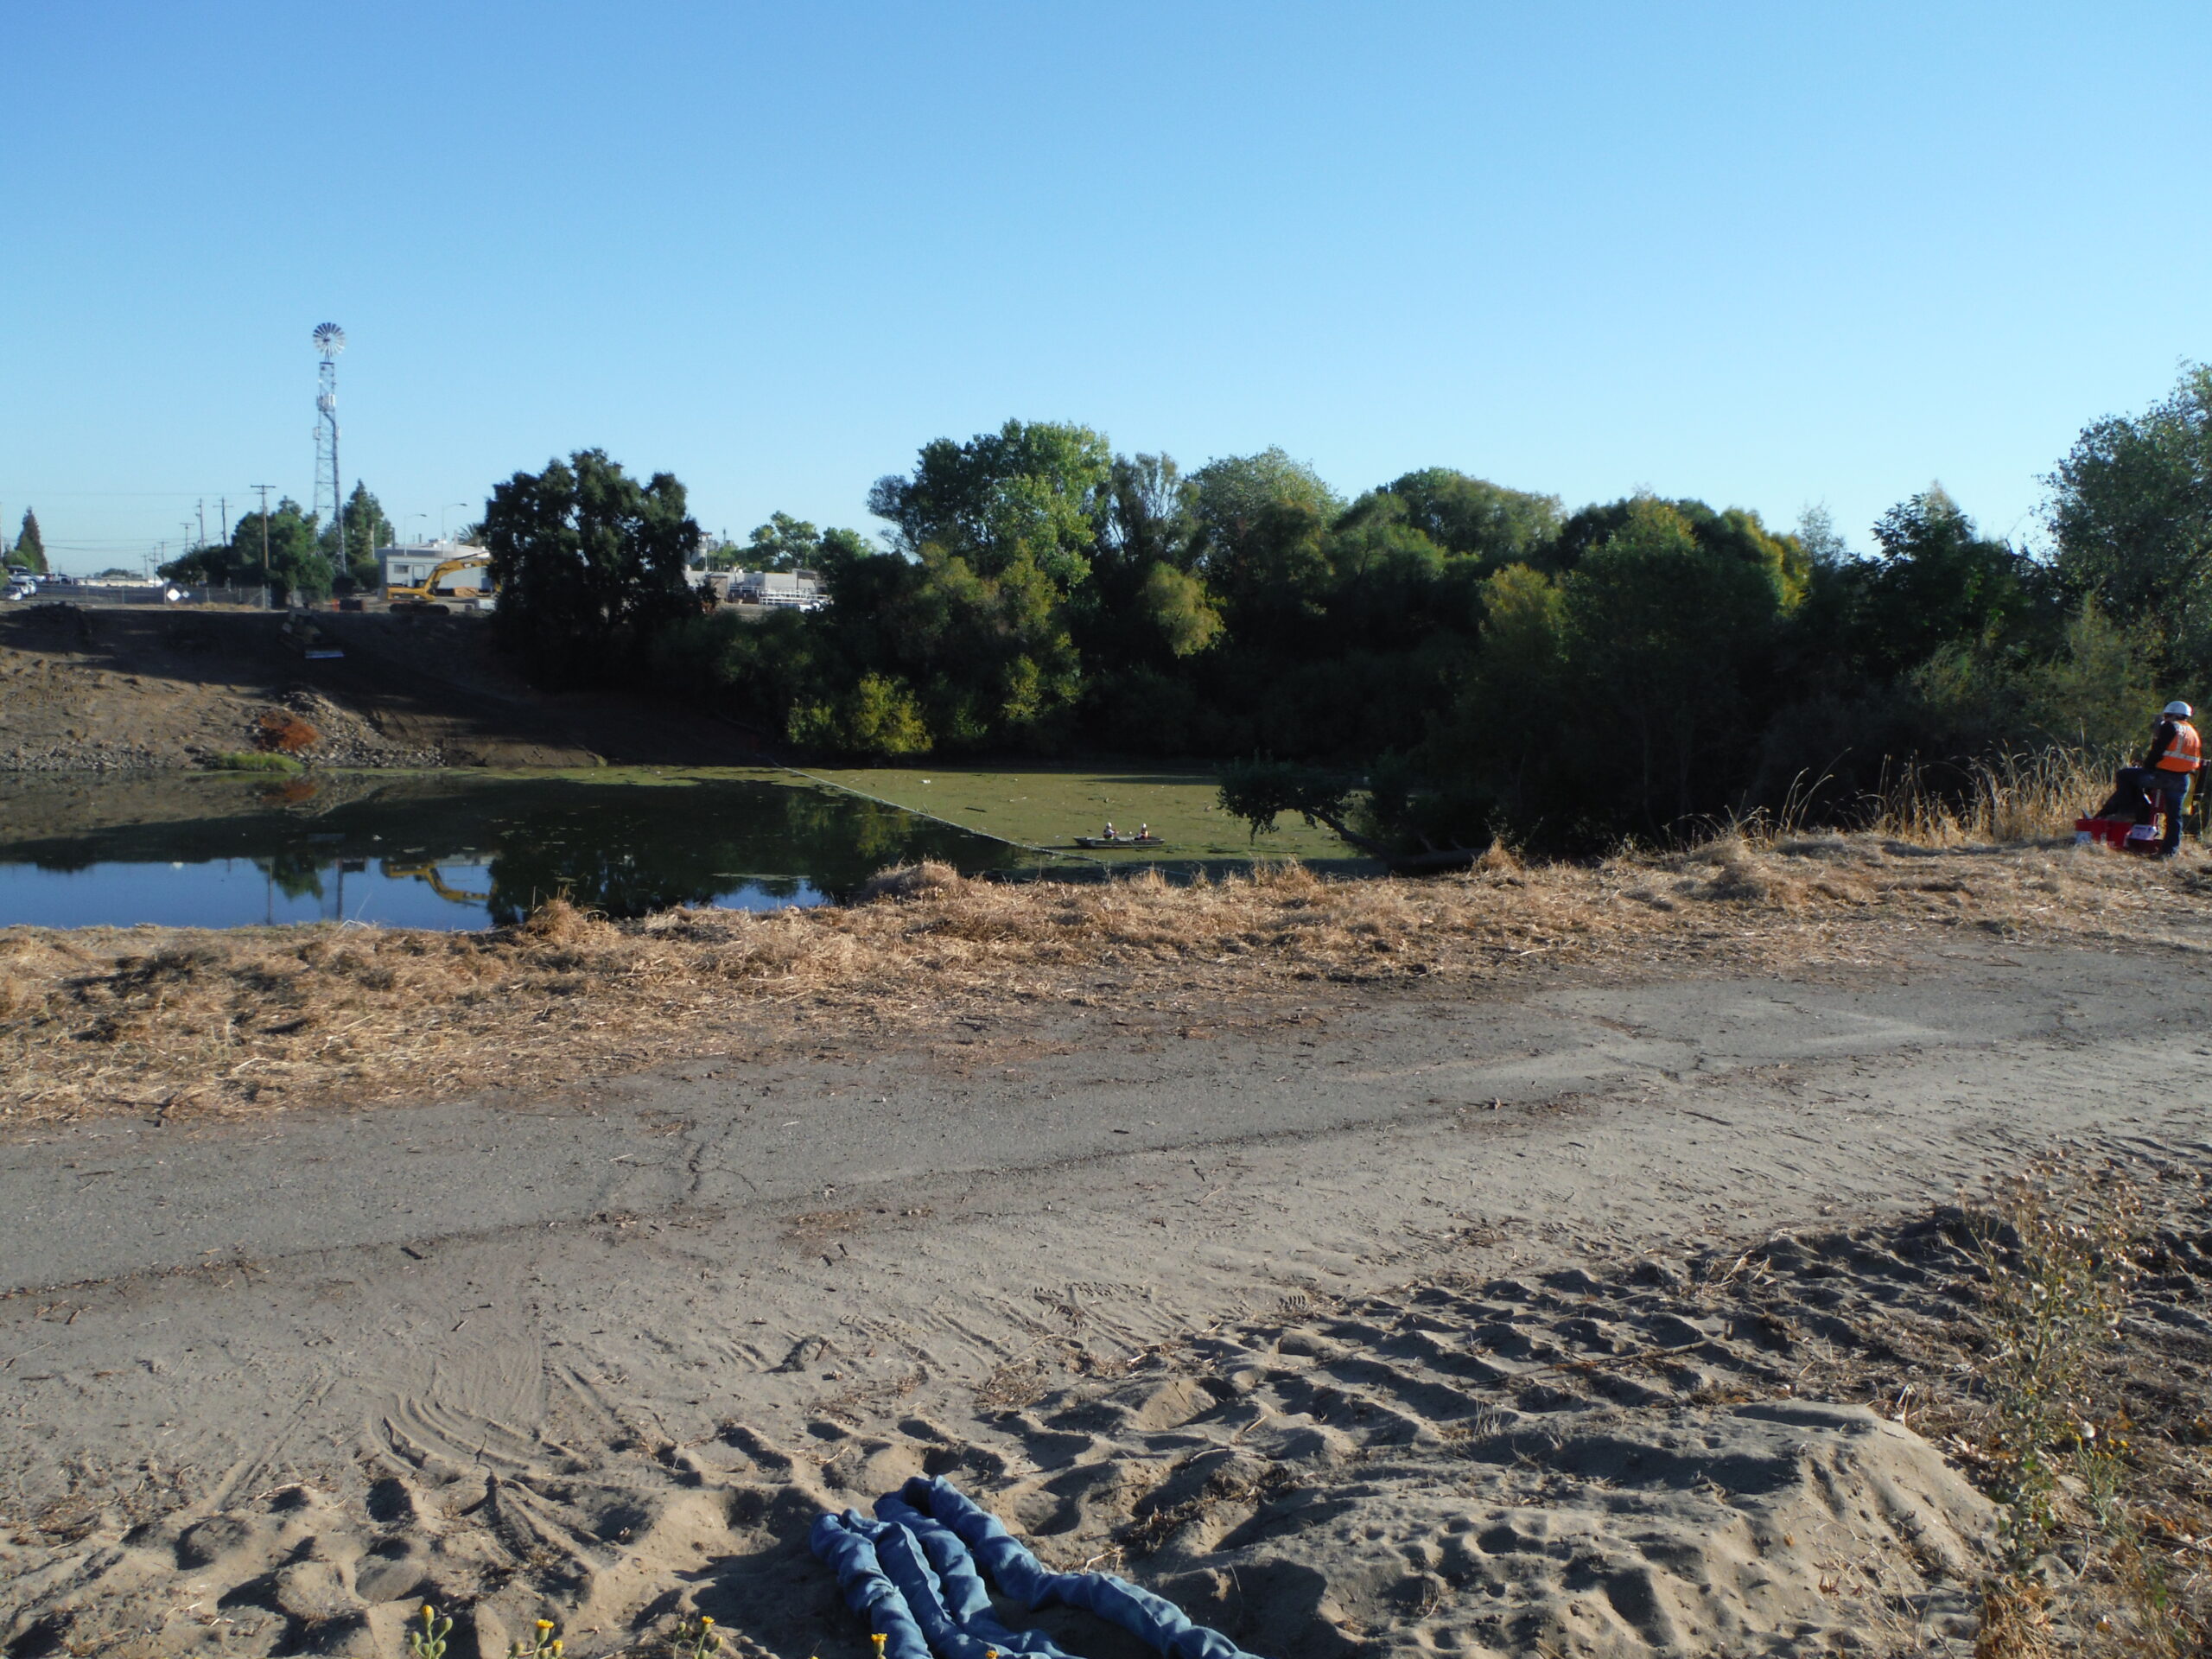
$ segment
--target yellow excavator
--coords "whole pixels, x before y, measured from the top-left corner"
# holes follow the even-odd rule
[[[489,579],[489,555],[477,554],[442,561],[423,581],[411,586],[396,584],[387,588],[385,598],[395,606],[413,608],[430,606],[436,599],[446,598],[473,605],[486,598],[496,599],[497,588]],[[438,587],[450,576],[470,571],[480,573],[481,581],[471,585],[454,584],[440,594]]]
[[[382,867],[383,873],[388,879],[410,878],[425,882],[439,898],[457,904],[488,903],[493,894],[454,887],[445,880],[442,873],[435,863],[429,861],[410,864],[384,861]]]

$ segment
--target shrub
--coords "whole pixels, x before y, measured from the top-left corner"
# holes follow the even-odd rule
[[[270,710],[261,715],[257,723],[257,741],[263,750],[289,755],[311,747],[321,741],[321,734],[311,724],[296,715],[283,710]]]
[[[269,752],[242,751],[219,753],[209,758],[206,763],[209,769],[228,771],[297,774],[304,770],[303,763],[287,754]]]

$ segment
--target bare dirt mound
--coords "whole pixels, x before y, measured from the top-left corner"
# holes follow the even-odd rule
[[[1048,1338],[976,1390],[973,1414],[899,1415],[903,1389],[854,1395],[779,1436],[734,1421],[705,1441],[680,1445],[557,1363],[511,1382],[537,1429],[448,1417],[398,1398],[363,1433],[358,1495],[296,1484],[167,1509],[159,1471],[149,1470],[138,1502],[93,1509],[58,1491],[0,1547],[10,1656],[87,1650],[129,1634],[134,1653],[397,1653],[400,1625],[427,1599],[462,1611],[454,1653],[498,1655],[538,1616],[558,1619],[575,1654],[635,1648],[690,1612],[711,1614],[747,1652],[860,1656],[865,1637],[804,1540],[820,1510],[867,1504],[916,1473],[947,1474],[1007,1519],[1055,1567],[1097,1566],[1147,1583],[1268,1659],[1327,1659],[1360,1650],[1642,1655],[1967,1649],[1994,1512],[1960,1470],[1977,1406],[1969,1359],[1984,1341],[1959,1212],[1944,1211],[1904,1226],[1772,1238],[1749,1249],[1476,1282],[1441,1280],[1204,1332],[1151,1350],[1116,1373],[1049,1387],[1057,1353]],[[2146,1446],[2157,1437],[2177,1492],[2202,1478],[2185,1446],[2212,1361],[2212,1217],[2201,1176],[2168,1162],[2155,1204],[2153,1266],[2106,1365]],[[834,1372],[840,1357],[802,1344],[785,1365]],[[1073,1614],[1034,1620],[1065,1637],[1083,1629]]]
[[[600,762],[730,764],[758,760],[758,742],[727,724],[669,700],[613,694],[543,695],[493,648],[485,618],[315,613],[315,626],[344,656],[310,661],[288,643],[283,613],[193,607],[154,611],[37,602],[0,616],[0,771],[112,772],[189,766],[260,745],[265,717],[294,715],[315,728],[315,741],[296,751],[308,763],[341,766],[589,766]]]

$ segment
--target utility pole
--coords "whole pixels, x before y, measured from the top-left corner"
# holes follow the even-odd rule
[[[270,563],[269,512],[268,498],[271,486],[261,484],[248,486],[259,492],[261,499],[261,533],[264,573],[264,606],[267,608]]]
[[[198,543],[204,547],[207,543],[205,534],[204,509],[204,497],[196,503],[196,514],[198,524]]]
[[[220,516],[221,537],[223,543],[227,545],[231,538],[227,520],[227,497],[219,499],[219,509]]]

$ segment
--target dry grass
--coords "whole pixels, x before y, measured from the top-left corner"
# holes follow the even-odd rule
[[[1967,774],[1963,796],[1937,790],[1924,768],[1906,766],[1891,775],[1875,804],[1872,827],[1877,833],[1922,845],[1948,847],[2012,842],[2070,836],[2075,821],[2101,801],[2112,790],[2115,758],[2056,748],[1974,763]]]
[[[1921,1220],[1847,1236],[1865,1250],[1835,1248],[1847,1236],[1783,1235],[1745,1251],[1705,1284],[1719,1300],[1734,1297],[1786,1322],[1804,1319],[1807,1267],[1820,1291],[1811,1306],[1840,1340],[1811,1349],[1792,1385],[1803,1395],[1865,1402],[1936,1443],[1999,1507],[1974,1651],[1979,1659],[2033,1659],[2056,1652],[2184,1659],[2212,1652],[2212,1426],[2205,1394],[2212,1331],[2203,1315],[2212,1290],[2212,1173],[2185,1141],[2177,1157],[2139,1144],[2125,1154],[2065,1143]]]
[[[830,1010],[844,1027],[915,1035],[1025,1002],[1155,996],[1231,998],[1314,990],[1313,982],[1471,984],[1559,966],[1599,973],[1882,961],[1915,937],[1967,929],[2015,938],[2158,941],[2202,950],[2212,884],[2196,858],[2164,865],[2090,849],[1933,850],[1870,836],[1730,839],[1669,855],[1527,868],[1500,851],[1465,875],[1422,880],[1322,880],[1297,865],[1186,888],[1147,875],[1093,885],[1003,885],[969,880],[938,865],[885,872],[855,906],[766,912],[681,911],[614,925],[554,901],[519,926],[474,936],[331,925],[271,929],[0,930],[0,1120],[19,1126],[108,1113],[247,1114],[334,1100],[357,1105],[499,1087],[552,1090],[688,1057],[740,1051]]]
[[[2143,1291],[2193,1287],[2191,1268],[2202,1259],[2202,1176],[2150,1194],[2118,1161],[2070,1159],[2056,1151],[2003,1181],[1964,1211],[1977,1275],[1982,1344],[1970,1363],[1980,1395],[1981,1475],[2000,1505],[2002,1555],[1986,1588],[1976,1659],[2019,1659],[2063,1649],[2180,1659],[2212,1650],[2212,1577],[2203,1567],[2203,1541],[2212,1526],[2202,1447],[2209,1438],[2202,1401],[2173,1345],[2202,1319],[2164,1331],[2158,1300]]]

